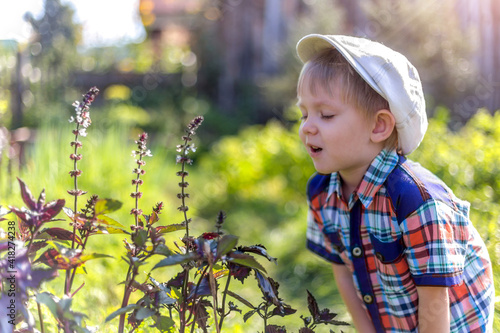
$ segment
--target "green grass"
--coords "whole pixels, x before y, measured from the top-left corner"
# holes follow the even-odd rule
[[[79,188],[89,192],[80,198],[77,206],[81,209],[91,194],[123,201],[123,207],[110,216],[127,226],[135,222],[129,213],[135,202],[129,195],[135,189],[131,184],[135,162],[130,152],[136,148],[135,142],[140,130],[124,127],[100,128],[92,125],[88,137],[79,138],[84,145],[79,151],[84,157],[77,165],[84,173],[78,178]],[[15,167],[8,173],[4,162],[0,175],[0,205],[23,206],[16,177],[20,177],[28,186],[35,197],[45,188],[47,200],[65,199],[67,207],[73,207],[73,198],[66,191],[73,188],[73,179],[68,175],[74,164],[69,158],[73,148],[69,144],[74,138],[71,133],[72,125],[64,123],[59,125],[45,125],[40,127],[33,143],[26,147],[26,166],[19,171]],[[126,274],[127,267],[121,257],[125,252],[123,245],[124,235],[94,235],[89,240],[87,253],[102,253],[115,257],[89,261],[85,266],[87,274],[76,275],[73,290],[86,283],[74,297],[73,310],[85,313],[88,317],[86,325],[99,327],[99,331],[116,332],[118,319],[104,324],[105,317],[120,307],[123,291],[122,282]],[[307,275],[310,258],[303,247],[297,248],[282,246],[290,237],[295,239],[304,233],[303,227],[297,228],[298,221],[283,227],[274,226],[269,230],[257,232],[253,227],[251,234],[243,222],[249,218],[259,219],[259,211],[233,210],[229,207],[220,207],[229,212],[227,222],[233,225],[229,228],[237,235],[242,235],[240,244],[249,245],[260,243],[276,245],[268,247],[271,255],[295,261],[300,257],[302,262],[294,272],[282,273],[279,269],[284,262],[279,265],[263,262],[271,276],[286,277],[292,282],[285,295],[293,294],[290,289],[298,289],[302,294],[290,302],[288,297],[284,299],[302,314],[308,315],[305,290],[294,276]],[[161,224],[179,223],[184,219],[176,208],[181,204],[175,195],[179,192],[178,183],[180,179],[175,174],[179,167],[175,165],[175,144],[168,148],[162,142],[163,136],[152,137],[148,146],[152,151],[154,157],[146,158],[146,174],[142,177],[144,184],[140,189],[145,193],[140,202],[141,207],[146,213],[159,201],[165,202],[165,208],[161,216]],[[213,189],[207,179],[212,177],[198,167],[196,154],[194,154],[195,163],[189,170],[188,180],[191,185],[187,190],[191,194],[189,216],[193,218],[191,233],[196,235],[213,230],[215,216],[204,216],[197,208],[210,197],[213,201]],[[224,327],[236,332],[242,332],[262,330],[262,321],[255,315],[245,324],[241,315],[227,320]],[[233,283],[232,290],[241,294],[256,304],[261,299],[255,278],[250,277],[243,286],[237,281]],[[64,285],[64,271],[60,271],[61,276],[43,285],[42,289],[62,298]],[[329,290],[333,285],[328,265],[323,263],[326,275],[311,279],[311,283],[322,285]],[[168,281],[178,270],[162,268],[155,271],[153,275],[158,281]],[[297,315],[293,320],[278,318],[270,322],[293,328],[299,327],[302,322]],[[47,331],[56,331],[51,315],[46,307],[42,307]],[[179,242],[184,233],[180,231],[166,236],[168,243]],[[158,258],[145,267],[139,281],[144,280],[152,265],[162,258]],[[67,217],[65,222],[51,222],[52,225],[70,229]],[[265,225],[265,215],[254,226]],[[244,313],[248,310],[239,304]],[[66,218],[62,212],[58,217]],[[303,211],[298,218],[304,218]]]

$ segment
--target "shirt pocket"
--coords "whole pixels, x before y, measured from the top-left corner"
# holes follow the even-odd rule
[[[375,256],[375,261],[381,285],[385,293],[389,296],[404,293],[411,293],[416,291],[405,254],[405,246],[402,238],[389,242],[382,242],[377,237],[370,233],[370,238],[372,243]]]

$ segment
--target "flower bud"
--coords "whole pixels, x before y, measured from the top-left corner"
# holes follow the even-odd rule
[[[80,154],[71,154],[70,157],[70,159],[75,160],[77,161],[82,159],[82,155]]]
[[[82,171],[80,170],[73,170],[69,172],[70,176],[73,177],[77,177],[81,175]]]
[[[138,216],[142,214],[142,210],[141,209],[137,209],[135,208],[131,210],[130,214],[133,215]]]

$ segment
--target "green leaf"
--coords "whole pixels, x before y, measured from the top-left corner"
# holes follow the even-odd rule
[[[156,227],[156,231],[159,233],[168,233],[181,230],[185,230],[185,228],[186,228],[184,224],[173,224],[165,226],[160,226]]]
[[[151,316],[155,314],[156,313],[154,310],[147,308],[145,308],[141,307],[137,312],[135,316],[136,319],[138,320],[142,320]]]
[[[159,244],[155,249],[154,253],[156,254],[165,255],[163,256],[168,256],[172,255],[172,251],[165,245],[163,244]]]
[[[120,228],[125,229],[125,226],[113,219],[107,216],[103,215],[98,215],[97,218],[97,223],[102,224],[100,225],[112,226]]]
[[[37,303],[46,305],[55,318],[59,317],[58,316],[57,311],[58,307],[57,302],[57,297],[47,292],[43,292],[36,295],[36,301]]]
[[[95,214],[98,215],[109,214],[107,213],[113,212],[121,208],[122,206],[122,202],[112,199],[98,199],[95,205]]]
[[[218,241],[216,261],[229,252],[236,246],[238,241],[238,237],[233,235],[225,235]]]
[[[96,233],[97,234],[130,234],[130,233],[122,229],[110,226],[100,226]]]
[[[251,303],[244,298],[237,294],[229,290],[227,290],[227,294],[236,299],[245,305],[252,309],[256,309]]]
[[[93,254],[86,255],[82,255],[80,258],[80,260],[83,262],[87,262],[85,261],[101,258],[114,258],[113,256],[104,254],[92,253]]]
[[[253,314],[255,314],[257,310],[257,309],[253,310],[252,310],[246,313],[245,314],[243,318],[245,323]]]
[[[78,333],[92,333],[92,332],[85,328],[81,327],[77,325],[73,325],[72,324],[71,329],[77,332]]]
[[[111,320],[117,316],[121,315],[121,314],[129,312],[140,307],[139,305],[135,304],[130,304],[117,310],[110,314],[105,320],[105,322],[107,322]]]
[[[133,236],[133,241],[136,246],[139,247],[143,246],[146,242],[148,237],[148,230],[146,230],[142,229],[144,230],[139,230],[135,236]]]
[[[193,252],[191,252],[187,254],[175,254],[164,259],[157,263],[153,268],[153,270],[161,267],[168,266],[172,266],[178,264],[183,264],[196,259],[199,255]]]
[[[158,316],[154,317],[155,324],[154,328],[155,327],[161,332],[169,332],[171,328],[175,325],[175,322],[170,317],[162,316]]]
[[[226,257],[228,257],[228,261],[235,263],[239,265],[248,267],[256,269],[266,273],[266,271],[264,267],[258,262],[256,260],[254,257],[246,254],[236,253],[231,253]]]
[[[168,305],[173,304],[177,302],[177,299],[170,297],[169,294],[172,294],[171,289],[164,284],[160,283],[150,276],[149,278],[154,285],[159,289],[157,296],[157,300],[158,304],[164,305]],[[175,296],[175,291],[174,294]]]

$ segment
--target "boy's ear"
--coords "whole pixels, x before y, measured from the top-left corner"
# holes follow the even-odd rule
[[[391,135],[394,129],[395,125],[395,119],[393,114],[389,110],[385,109],[377,110],[374,120],[373,129],[371,134],[371,138],[373,142],[378,143],[382,142],[388,139]]]

